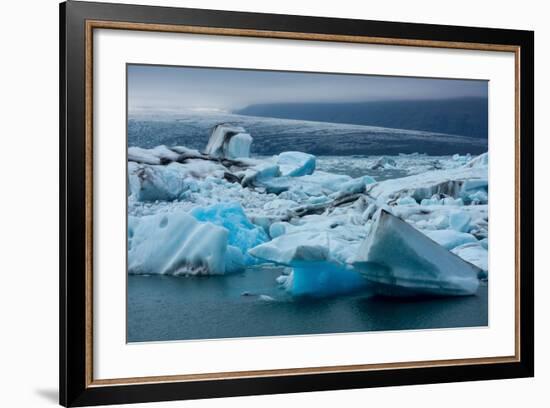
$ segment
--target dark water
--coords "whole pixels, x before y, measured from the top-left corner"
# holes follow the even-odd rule
[[[340,297],[316,299],[293,299],[275,284],[275,278],[281,274],[281,269],[257,267],[236,275],[203,277],[128,276],[128,342],[223,338],[374,331],[484,326],[488,325],[488,307],[487,286],[483,285],[476,296],[441,298],[403,299],[374,297],[365,292]],[[267,295],[274,300],[265,300]]]

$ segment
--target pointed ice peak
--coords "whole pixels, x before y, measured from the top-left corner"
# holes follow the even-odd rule
[[[479,285],[478,274],[482,271],[477,267],[465,261],[432,240],[406,222],[382,209],[371,229],[370,234],[360,247],[354,266],[360,272],[370,281],[374,283],[379,292],[388,295],[468,295],[476,293]]]

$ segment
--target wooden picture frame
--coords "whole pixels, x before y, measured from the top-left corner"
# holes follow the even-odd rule
[[[534,375],[534,94],[534,32],[525,31],[312,17],[67,1],[60,5],[60,324],[60,403],[65,406],[79,406],[282,393],[526,377]],[[381,364],[316,367],[174,376],[141,377],[105,380],[94,379],[93,372],[93,218],[93,83],[92,79],[93,31],[102,28],[124,30],[325,41],[337,43],[354,43],[511,52],[515,54],[516,73],[515,104],[516,143],[515,164],[516,183],[515,188],[516,215],[515,354],[508,356],[451,360],[419,361]]]

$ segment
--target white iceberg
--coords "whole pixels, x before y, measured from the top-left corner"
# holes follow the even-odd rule
[[[223,177],[224,171],[224,167],[216,162],[194,159],[188,161],[184,164],[176,162],[172,162],[167,165],[155,165],[139,164],[135,162],[128,162],[128,194],[138,201],[154,201],[159,200],[170,201],[178,199],[190,188],[190,185],[197,185],[193,179],[202,179],[210,176]]]
[[[184,212],[176,212],[168,214],[161,214],[139,217],[128,216],[128,274],[167,274],[174,275],[197,274],[222,274],[226,272],[228,238],[228,230],[209,223],[200,223],[193,217]]]
[[[409,196],[424,205],[430,205],[429,201],[421,202],[425,199],[433,199],[435,194],[437,197],[458,199],[465,198],[479,190],[487,191],[488,181],[488,174],[487,167],[459,167],[453,169],[428,171],[423,173],[410,176],[382,181],[369,186],[368,193],[373,197],[388,202],[394,201],[400,198]]]
[[[373,284],[375,292],[393,296],[418,295],[470,295],[476,293],[479,285],[478,274],[481,270],[477,267],[467,262],[436,243],[407,223],[387,212],[382,210],[372,227],[369,235],[360,248],[354,264],[355,268]]]
[[[316,231],[305,231],[288,234],[284,234],[270,241],[249,250],[249,254],[257,258],[279,264],[291,266],[294,261],[330,261],[329,238],[327,234]]]
[[[299,152],[290,151],[279,154],[276,158],[276,163],[280,168],[282,176],[298,177],[312,174],[315,170],[316,166],[316,157],[310,154]]]

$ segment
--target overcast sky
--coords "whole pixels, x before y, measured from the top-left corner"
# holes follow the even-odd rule
[[[487,81],[434,79],[333,74],[304,73],[230,69],[174,67],[139,65],[128,65],[128,106],[130,111],[138,109],[164,110],[213,109],[232,111],[257,103],[298,102],[342,102],[392,100],[442,99],[473,96],[487,98],[488,86]]]

